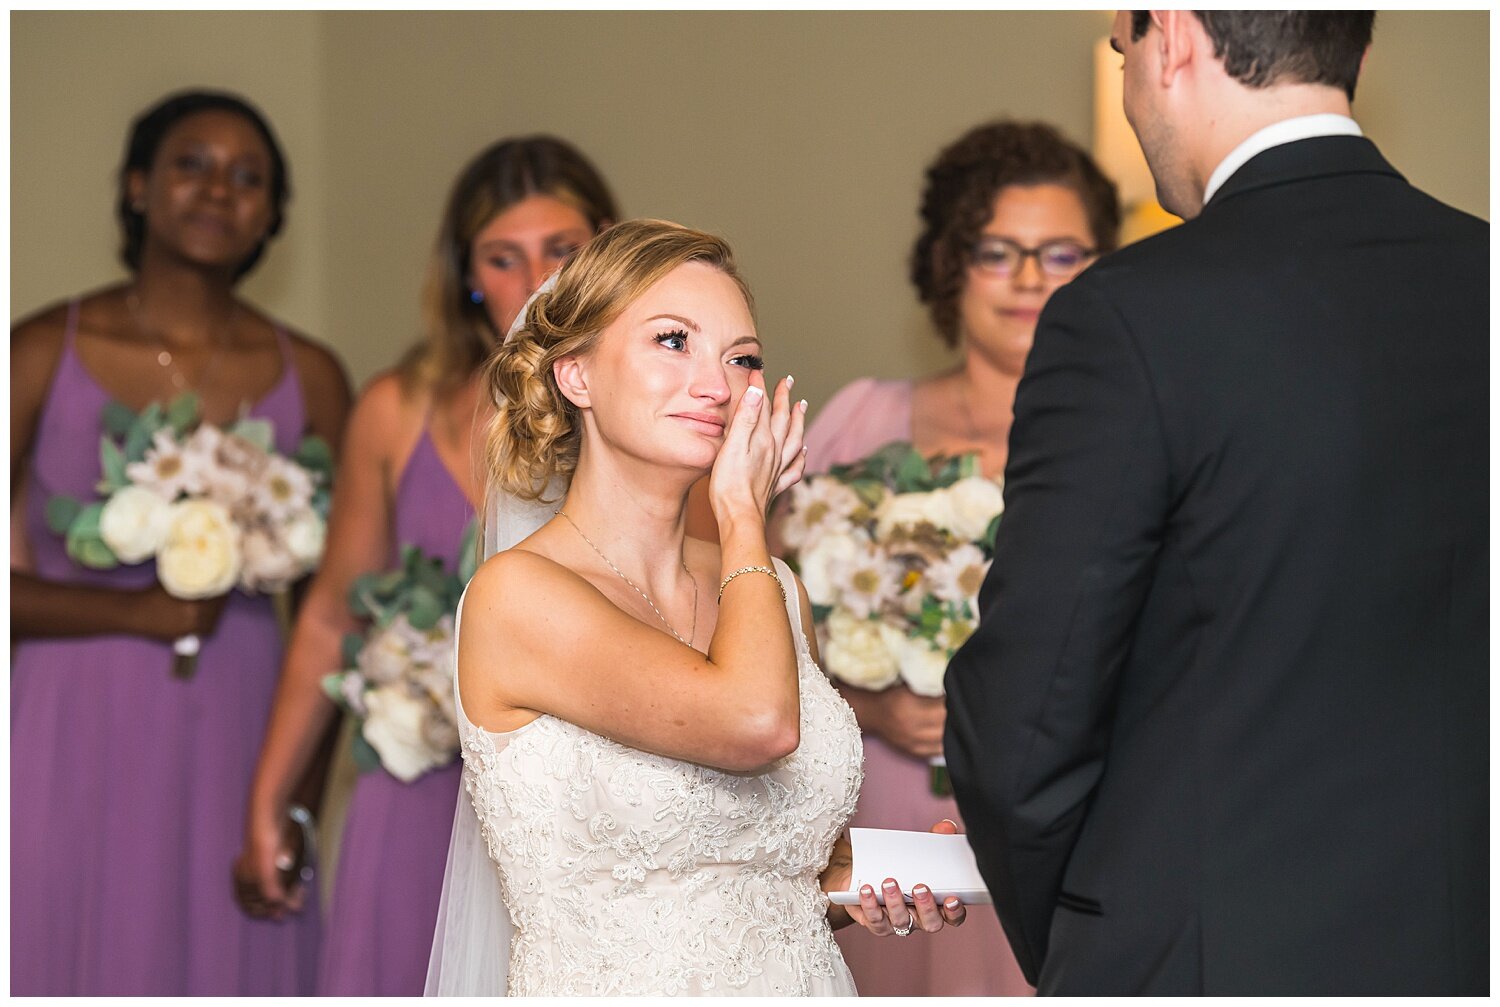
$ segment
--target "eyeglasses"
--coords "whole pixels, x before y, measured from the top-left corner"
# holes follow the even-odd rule
[[[995,276],[1011,276],[1019,273],[1028,257],[1035,257],[1043,274],[1052,278],[1070,278],[1078,273],[1090,259],[1097,254],[1097,249],[1089,248],[1073,240],[1065,239],[1048,242],[1034,248],[1027,248],[1007,239],[989,238],[977,244],[972,253],[972,264],[982,271]]]

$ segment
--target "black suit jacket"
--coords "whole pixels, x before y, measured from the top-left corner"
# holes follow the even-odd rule
[[[996,559],[981,593],[981,626],[948,670],[947,760],[971,842],[1023,971],[1045,993],[1458,993],[1487,989],[1488,226],[1415,190],[1361,137],[1323,137],[1274,147],[1244,164],[1193,221],[1104,258],[1049,300],[1018,391]]]

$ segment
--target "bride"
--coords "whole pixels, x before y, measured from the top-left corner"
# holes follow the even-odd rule
[[[825,892],[850,886],[849,846],[843,830],[858,797],[863,752],[854,716],[817,667],[809,604],[797,578],[767,551],[764,518],[771,500],[802,476],[805,401],[792,405],[790,376],[768,393],[748,290],[721,239],[667,222],[641,220],[618,224],[590,242],[538,293],[488,367],[488,387],[498,407],[487,445],[492,556],[474,576],[460,610],[456,695],[465,769],[428,984],[428,994],[853,994],[854,988],[831,931],[852,921],[880,936],[959,925],[965,910],[917,885],[909,908],[893,879],[847,908],[830,904]],[[683,517],[688,489],[707,472],[719,543],[686,538]]]

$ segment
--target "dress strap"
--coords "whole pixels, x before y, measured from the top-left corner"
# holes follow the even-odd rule
[[[63,345],[63,354],[69,353],[72,349],[79,319],[81,298],[75,296],[68,302]]]

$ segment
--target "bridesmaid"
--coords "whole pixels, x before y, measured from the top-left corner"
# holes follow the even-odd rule
[[[962,349],[963,362],[954,369],[914,380],[856,379],[833,396],[807,431],[809,473],[858,460],[891,441],[910,441],[926,456],[977,452],[985,476],[1003,475],[1014,396],[1042,308],[1052,292],[1117,243],[1119,212],[1115,189],[1086,154],[1047,125],[998,122],[977,127],[943,151],[927,171],[921,214],[923,228],[912,252],[911,276],[944,344]],[[937,819],[960,821],[954,799],[931,796],[926,759],[941,753],[944,700],[918,696],[899,684],[879,693],[840,685],[864,731],[866,777],[854,826],[925,830]],[[886,996],[1028,994],[1030,990],[1013,959],[993,910],[971,912],[965,928],[943,941],[873,942],[851,929],[837,935],[862,995]]]
[[[296,625],[250,796],[244,846],[233,870],[244,908],[254,915],[280,916],[300,908],[301,896],[283,891],[274,862],[293,784],[307,765],[318,739],[337,711],[320,689],[321,677],[340,668],[341,637],[361,628],[347,608],[348,591],[358,575],[395,567],[401,547],[412,544],[456,567],[461,538],[484,492],[473,456],[473,434],[489,416],[480,410],[478,368],[534,290],[569,254],[618,217],[612,196],[598,172],[579,152],[561,140],[541,136],[499,141],[478,155],[454,183],[429,267],[423,302],[425,338],[395,369],[373,379],[355,405],[336,489],[326,554]],[[407,784],[380,769],[359,775],[347,814],[318,981],[320,995],[422,995],[461,772],[456,760]]]
[[[11,993],[19,995],[292,995],[312,992],[317,950],[316,913],[290,925],[248,920],[236,911],[222,866],[237,848],[250,776],[274,690],[282,648],[270,599],[237,593],[215,600],[183,602],[165,594],[150,563],[98,572],[74,565],[44,517],[50,495],[90,498],[99,475],[100,412],[111,399],[135,409],[194,389],[210,423],[231,423],[243,409],[274,424],[277,449],[290,453],[308,431],[338,445],[351,395],[336,358],[236,296],[235,289],[281,228],[290,187],[283,155],[265,119],[242,99],[221,93],[189,92],[170,96],[135,120],[119,178],[118,207],[130,280],[43,310],[13,329],[11,365],[11,487],[24,483],[25,560],[12,571],[11,816]],[[173,678],[170,640],[189,632],[205,637],[193,679]]]

